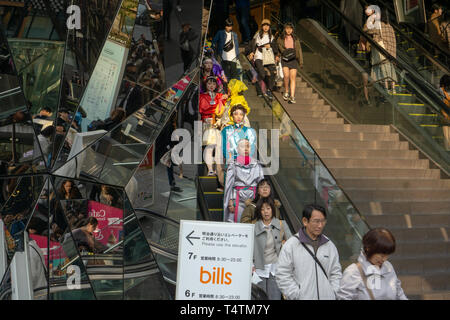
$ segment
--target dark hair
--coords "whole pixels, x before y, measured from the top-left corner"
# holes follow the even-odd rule
[[[442,76],[440,80],[439,86],[444,88],[446,88],[450,87],[450,75],[446,74]]]
[[[436,3],[432,5],[432,10],[433,12],[440,9],[443,9],[443,6],[439,4]]]
[[[256,205],[255,214],[257,220],[262,220],[262,213],[261,215],[262,206],[265,204],[270,206],[272,211],[272,218],[275,217],[276,213],[275,210],[275,206],[274,202],[272,198],[268,197],[269,198],[261,198],[257,201]]]
[[[87,217],[89,218],[85,219],[83,226],[86,226],[90,224],[91,225],[95,227],[95,229],[98,225],[98,220],[94,217]]]
[[[219,85],[216,77],[214,76],[209,76],[203,81],[202,82],[203,89],[206,93],[207,89],[207,83],[210,81],[214,81],[216,85],[214,92],[218,92],[219,90]]]
[[[63,180],[63,182],[61,184],[59,191],[60,191],[60,195],[63,196],[64,196],[66,192],[64,186],[67,182],[70,182],[72,186],[73,189],[74,185],[74,182],[71,180]]]
[[[110,120],[121,122],[123,121],[125,117],[125,113],[123,109],[117,108],[113,110],[110,117],[112,119]]]
[[[51,126],[48,126],[42,130],[41,130],[40,134],[45,137],[47,138],[51,136],[53,136],[53,135],[55,131],[55,127],[53,125],[49,125]]]
[[[41,111],[46,111],[50,113],[53,111],[48,107],[46,106],[45,105],[42,109],[41,107]]]
[[[244,116],[247,112],[247,111],[244,106],[240,105],[242,104],[237,104],[233,106],[232,106],[230,110],[230,115],[234,115],[232,114],[237,110],[241,110],[244,114]]]
[[[369,260],[373,255],[378,253],[383,254],[391,254],[395,251],[396,243],[395,238],[389,230],[382,228],[376,228],[372,229],[365,234],[362,240],[363,248],[365,255]]]
[[[263,25],[261,25],[261,28],[258,33],[259,37],[262,38],[264,33],[264,32],[262,28]],[[273,38],[272,33],[270,26],[269,24],[268,36],[269,34],[269,41]]]
[[[228,18],[225,20],[225,26],[233,26],[233,22],[232,19]]]
[[[307,219],[309,221],[311,217],[313,211],[315,210],[319,211],[323,214],[326,219],[327,216],[326,209],[323,207],[319,205],[315,204],[310,204],[305,206],[302,213],[302,217]]]
[[[273,199],[273,190],[271,185],[268,179],[265,178],[258,182],[258,183],[256,187],[256,196],[254,201],[256,204],[261,197],[258,192],[259,187],[263,185],[263,184],[267,184],[270,188],[270,193],[268,197]]]

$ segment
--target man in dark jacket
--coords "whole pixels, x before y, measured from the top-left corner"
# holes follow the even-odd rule
[[[197,39],[198,35],[191,27],[190,23],[185,23],[182,25],[182,29],[180,33],[179,40],[182,60],[183,60],[184,67],[183,71],[185,72],[189,67],[195,55],[195,46],[193,43],[195,39]]]
[[[233,27],[233,22],[229,17],[225,22],[225,29],[218,31],[213,40],[213,45],[219,61],[220,61],[228,81],[232,79],[237,79],[238,76],[237,71],[237,64],[236,62],[239,56],[239,45],[237,35],[236,33],[232,31]]]

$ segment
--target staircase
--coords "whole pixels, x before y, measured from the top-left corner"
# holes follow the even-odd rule
[[[274,93],[289,115],[308,140],[362,215],[364,215],[370,227],[386,227],[395,235],[397,246],[395,254],[390,258],[401,281],[406,294],[411,299],[450,299],[450,179],[443,178],[444,174],[441,170],[433,168],[430,160],[421,158],[420,153],[391,126],[383,125],[368,125],[348,124],[303,81],[297,77],[296,104],[287,104],[282,98],[281,93]],[[265,127],[265,118],[254,107],[249,119],[253,121],[259,121],[260,127]],[[285,166],[295,168],[295,164],[290,165],[289,160],[293,156],[285,152],[281,146],[280,157]]]

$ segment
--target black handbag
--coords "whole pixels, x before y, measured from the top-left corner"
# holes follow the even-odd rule
[[[229,52],[230,51],[234,48],[233,39],[232,39],[226,43],[225,44],[223,49],[225,52]]]
[[[283,53],[282,57],[283,61],[288,62],[296,58],[296,53],[294,49],[292,48],[287,48]]]

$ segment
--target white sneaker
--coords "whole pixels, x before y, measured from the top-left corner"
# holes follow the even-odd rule
[[[290,97],[289,93],[285,92],[283,95],[283,99],[286,101],[288,101],[289,97]]]

